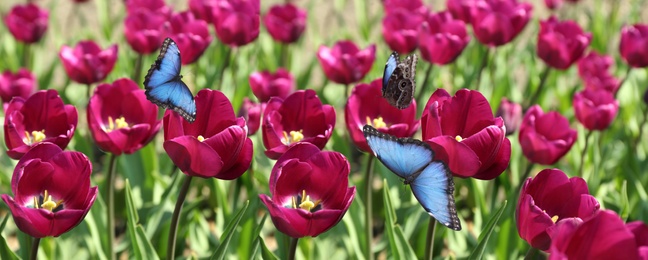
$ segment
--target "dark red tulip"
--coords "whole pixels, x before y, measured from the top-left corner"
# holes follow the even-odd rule
[[[5,142],[8,148],[7,155],[14,159],[19,159],[35,145],[41,142],[50,142],[56,144],[62,149],[66,147],[74,135],[78,120],[77,109],[73,106],[64,104],[57,91],[49,89],[37,92],[26,99],[19,97],[13,98],[5,111],[4,132]]]
[[[490,105],[484,96],[477,91],[463,89],[456,92],[455,96],[450,96],[444,89],[437,89],[429,99],[421,119],[423,140],[430,144],[440,160],[446,162],[455,176],[464,178],[469,177],[486,180],[496,178],[508,167],[511,151],[511,142],[505,137],[506,128],[501,117],[494,117]]]
[[[141,9],[136,11],[129,13],[124,20],[124,32],[126,40],[133,50],[140,54],[149,54],[154,52],[159,49],[162,43],[168,34],[168,29],[167,18],[163,15],[155,13],[146,9]]]
[[[171,27],[171,37],[177,44],[181,54],[181,60],[182,64],[190,64],[196,61],[204,52],[211,42],[212,38],[209,33],[208,24],[204,21],[195,18],[191,12],[185,11],[186,12],[177,13],[172,16],[170,21]]]
[[[559,8],[562,4],[563,0],[544,0],[545,5],[548,9],[553,10],[555,10]]]
[[[633,24],[635,25],[624,26],[621,32],[621,38],[619,47],[622,58],[631,66],[637,68],[648,67],[648,24]]]
[[[273,5],[264,17],[263,21],[268,32],[274,40],[287,44],[292,43],[297,41],[303,33],[305,29],[307,21],[307,11],[299,8],[291,3],[287,3],[283,5]]]
[[[648,259],[648,226],[644,222],[640,221],[634,221],[626,224],[626,228],[633,233],[635,240],[636,244],[638,247],[638,252],[641,259]]]
[[[262,113],[265,108],[266,104],[264,103],[256,103],[250,100],[249,98],[245,97],[237,115],[237,116],[242,117],[246,120],[246,124],[248,128],[248,136],[254,135],[260,127],[261,123],[261,117]]]
[[[564,70],[568,68],[575,62],[583,56],[585,50],[589,45],[592,37],[591,33],[585,33],[577,23],[573,21],[559,21],[556,17],[552,16],[544,21],[540,21],[540,30],[537,43],[537,55],[548,65],[557,69]]]
[[[477,2],[482,0],[448,0],[446,3],[447,10],[451,13],[454,18],[464,21],[466,24],[470,24],[473,15],[476,9]]]
[[[82,3],[89,2],[89,0],[72,0],[73,2],[78,3]]]
[[[554,164],[568,152],[576,141],[577,135],[576,130],[570,128],[568,120],[557,112],[553,111],[545,114],[540,106],[534,104],[526,113],[520,126],[519,141],[524,155],[530,162],[546,165]]]
[[[35,238],[41,238],[49,236],[57,237],[69,231],[82,221],[94,203],[97,193],[97,187],[91,187],[90,178],[92,171],[92,164],[83,153],[72,151],[64,151],[56,145],[49,143],[41,143],[28,152],[18,163],[12,176],[11,186],[13,198],[6,194],[2,194],[2,198],[9,208],[17,227],[23,232]]]
[[[348,181],[350,170],[349,163],[341,153],[332,151],[322,151],[317,147],[308,143],[299,143],[283,154],[275,164],[270,175],[269,186],[271,198],[265,194],[259,194],[260,198],[269,210],[273,223],[278,230],[291,237],[298,238],[309,236],[315,237],[330,229],[340,221],[347,211],[355,196],[356,187],[348,187]]]
[[[233,47],[243,46],[255,40],[259,36],[260,18],[260,0],[219,0],[214,10],[214,16],[213,21],[215,28],[217,37],[224,43]]]
[[[37,82],[33,74],[27,69],[21,68],[15,73],[13,73],[9,70],[5,70],[0,76],[0,97],[3,103],[6,104],[14,97],[20,97],[26,100],[37,88]]]
[[[401,53],[409,53],[414,51],[418,45],[418,30],[423,20],[423,16],[408,10],[401,8],[387,14],[382,21],[382,34],[385,41],[390,48],[395,51]]]
[[[594,214],[599,210],[600,206],[597,200],[589,194],[587,184],[581,177],[575,177],[569,178],[565,173],[558,169],[545,169],[532,178],[528,178],[523,184],[516,210],[515,218],[519,236],[526,241],[533,247],[542,250],[548,250],[551,244],[551,240],[547,230],[554,226],[557,221],[567,218],[577,217],[582,219],[586,219]]]
[[[614,94],[605,90],[596,90],[586,89],[576,93],[573,99],[573,105],[576,117],[583,126],[589,130],[604,130],[612,123],[615,118],[619,108],[618,101],[614,99]]]
[[[308,89],[295,92],[284,99],[276,97],[272,97],[264,110],[262,130],[263,142],[266,149],[265,154],[272,159],[277,159],[291,147],[298,143],[303,142],[311,143],[321,149],[325,146],[332,134],[335,124],[335,109],[331,106],[322,104],[315,91]]]
[[[380,77],[369,84],[363,83],[356,85],[345,106],[345,120],[347,129],[352,140],[357,147],[366,152],[372,152],[367,143],[362,130],[363,126],[367,124],[371,125],[381,132],[400,137],[410,137],[418,130],[419,122],[416,118],[416,103],[413,99],[412,105],[402,110],[398,109],[390,104],[386,99],[382,97],[382,80]]]
[[[176,166],[183,171],[186,175],[207,178],[212,177],[225,180],[231,180],[239,177],[249,168],[253,154],[253,145],[251,139],[247,137],[247,129],[245,120],[240,117],[236,119],[231,103],[222,92],[206,89],[200,90],[195,98],[197,109],[196,121],[192,123],[187,122],[177,113],[167,110],[163,120],[164,134],[164,149]]]
[[[429,62],[440,65],[444,65],[453,62],[463,51],[466,46],[470,41],[470,37],[468,36],[464,22],[460,20],[455,20],[449,12],[445,11],[430,15],[422,24],[418,33],[418,42],[422,58]]]
[[[206,21],[208,23],[212,23],[214,18],[214,9],[218,3],[219,0],[189,0],[188,2],[189,10],[193,13],[196,18]]]
[[[422,0],[383,0],[383,4],[386,15],[390,15],[400,9],[405,10],[411,13],[414,13],[419,15],[426,16],[429,11],[429,9],[423,4]]]
[[[588,219],[573,218],[564,220],[559,222],[549,231],[552,241],[551,246],[548,252],[550,254],[549,259],[639,259],[638,248],[633,235],[626,227],[623,221],[615,212],[608,210],[603,210]]]
[[[42,37],[46,31],[48,26],[48,20],[49,16],[47,10],[39,8],[36,4],[30,3],[22,5],[16,5],[12,7],[8,14],[4,15],[4,21],[7,28],[16,40],[27,44],[38,42]]]
[[[475,6],[474,13],[471,21],[476,38],[484,45],[493,46],[501,46],[513,40],[524,28],[530,19],[532,11],[532,5],[525,3],[520,3],[515,0],[479,0]]]
[[[276,72],[264,71],[252,73],[249,78],[249,83],[253,93],[260,102],[267,102],[274,96],[284,99],[290,94],[295,91],[296,86],[295,80],[291,73],[285,69],[279,68]]]
[[[113,69],[117,59],[118,49],[117,45],[113,45],[107,49],[103,50],[93,41],[81,41],[73,48],[63,45],[59,53],[59,56],[67,74],[73,81],[83,84],[93,84],[104,80]]]
[[[332,81],[341,84],[349,84],[360,81],[370,70],[375,60],[375,53],[376,47],[372,43],[368,48],[361,50],[351,41],[345,40],[337,42],[332,48],[325,46],[320,46],[317,55],[319,61],[327,78]]]
[[[144,93],[144,90],[139,88],[138,84],[131,80],[126,78],[122,78],[117,80],[111,84],[100,84],[96,89],[88,104],[87,113],[88,126],[93,137],[99,148],[115,155],[120,155],[123,153],[130,154],[140,149],[150,142],[158,131],[161,125],[161,121],[157,119],[157,109],[156,105],[148,101]],[[113,102],[118,99],[121,102]]]
[[[497,117],[502,117],[504,124],[506,128],[506,135],[511,135],[518,130],[522,121],[522,116],[523,112],[520,104],[510,101],[506,98],[502,98],[500,105],[495,115]]]
[[[614,61],[610,55],[605,55],[599,54],[592,50],[588,55],[582,58],[578,62],[578,71],[580,78],[584,81],[586,89],[598,90],[603,89],[609,92],[614,93],[618,90],[620,82],[617,78],[612,75],[609,71]]]
[[[152,12],[166,17],[170,17],[172,13],[172,9],[166,4],[164,0],[125,0],[126,10],[128,14],[135,12],[141,9],[145,9]]]

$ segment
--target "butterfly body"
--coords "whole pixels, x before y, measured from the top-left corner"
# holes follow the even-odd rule
[[[434,159],[434,153],[428,144],[419,140],[408,138],[399,138],[379,132],[369,125],[364,125],[363,132],[368,144],[378,159],[390,170],[400,177],[404,179],[404,183],[410,186],[415,197],[427,212],[445,226],[454,230],[461,230],[461,225],[456,211],[453,193],[454,185],[450,172],[446,164]]]
[[[383,74],[383,79],[382,94],[392,106],[402,109],[409,107],[413,99],[415,88],[415,80],[416,66],[418,59],[416,54],[411,54],[401,61],[397,52],[393,52],[388,59]]]
[[[162,108],[167,109],[171,109],[179,114],[189,122],[195,121],[196,115],[196,106],[193,95],[187,86],[182,80],[182,75],[180,75],[181,63],[180,52],[175,42],[170,38],[166,38],[162,46],[159,56],[149,70],[145,78],[144,85],[146,90],[145,92],[147,99]]]

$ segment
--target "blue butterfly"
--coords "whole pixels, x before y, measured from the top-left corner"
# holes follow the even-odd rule
[[[160,54],[155,62],[149,70],[145,78],[144,85],[146,89],[145,93],[148,100],[165,109],[171,109],[179,114],[189,122],[194,122],[196,117],[196,106],[193,95],[187,86],[182,80],[182,75],[180,75],[181,65],[181,61],[180,52],[176,43],[170,38],[166,38],[161,48]]]
[[[409,138],[400,138],[379,132],[370,125],[364,125],[363,132],[365,137],[375,156],[389,169],[404,180],[404,184],[409,184],[415,197],[428,213],[442,224],[456,231],[461,230],[461,225],[456,211],[453,193],[454,189],[454,182],[446,164],[434,159],[434,153],[427,143]]]
[[[415,84],[415,77],[417,58],[416,54],[408,55],[405,60],[401,61],[397,52],[393,52],[388,59],[383,72],[382,94],[392,106],[402,109],[409,107],[412,101],[416,85]]]

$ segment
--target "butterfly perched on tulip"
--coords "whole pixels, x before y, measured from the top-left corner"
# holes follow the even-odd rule
[[[410,106],[411,102],[412,102],[415,89],[415,78],[416,66],[418,58],[416,54],[411,54],[401,61],[397,52],[393,52],[389,57],[386,63],[383,74],[382,95],[393,106],[399,109],[404,109]]]
[[[403,179],[405,184],[409,184],[415,197],[427,212],[445,226],[456,231],[461,230],[461,225],[457,213],[453,196],[454,184],[451,173],[445,163],[434,158],[434,152],[427,143],[411,138],[400,138],[380,132],[370,125],[363,126],[363,132],[368,144],[378,159],[391,171]]]
[[[144,85],[146,90],[145,92],[147,99],[162,108],[167,109],[171,109],[179,114],[189,122],[195,121],[196,117],[196,106],[193,95],[187,86],[182,80],[182,75],[180,75],[181,63],[180,51],[176,43],[170,38],[166,38],[161,48],[160,54],[149,70],[145,78]]]

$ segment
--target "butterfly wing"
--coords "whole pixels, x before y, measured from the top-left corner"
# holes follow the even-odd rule
[[[447,167],[443,162],[433,160],[410,184],[413,193],[419,202],[428,213],[442,224],[456,231],[461,230],[461,225],[457,215],[453,193],[454,191],[454,183],[451,175]]]
[[[394,56],[395,51],[388,60],[383,77],[383,84],[382,93],[384,98],[393,106],[399,109],[404,109],[410,106],[414,96],[415,84],[415,76],[416,66],[418,58],[415,54],[410,55],[402,62],[397,59],[398,55]],[[388,70],[395,62],[397,64],[393,70]],[[387,78],[387,73],[390,76]]]
[[[385,65],[382,82],[382,92],[384,93],[390,79],[398,65],[399,60],[399,56],[397,52],[393,52],[389,57]]]
[[[190,122],[195,121],[196,107],[193,96],[191,92],[184,82],[182,82],[180,73],[181,67],[181,61],[180,52],[176,43],[170,38],[166,38],[162,46],[159,56],[146,75],[144,83],[146,90],[145,92],[148,100],[165,109],[171,109],[177,112]]]
[[[429,146],[421,141],[408,138],[399,138],[379,132],[370,125],[364,125],[363,132],[368,144],[378,159],[388,168],[397,175],[405,179],[410,179],[412,175],[420,171],[431,162],[433,153]]]

